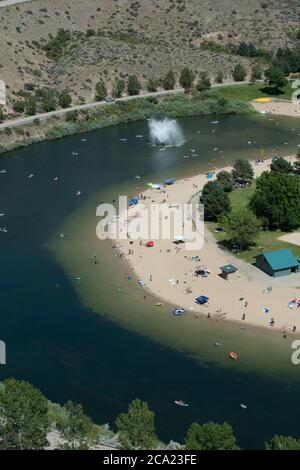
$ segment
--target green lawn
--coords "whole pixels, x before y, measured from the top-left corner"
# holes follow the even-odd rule
[[[268,93],[268,86],[262,83],[257,83],[253,85],[247,85],[243,84],[239,85],[221,87],[216,89],[217,93],[223,96],[229,100],[239,100],[248,102],[253,100],[257,98],[268,97],[287,100],[290,100],[292,95],[293,90],[290,81],[287,86],[283,89],[281,94],[277,95],[272,95]]]
[[[255,244],[241,254],[236,256],[243,259],[248,262],[254,262],[257,255],[262,251],[272,251],[282,249],[291,249],[296,257],[300,260],[300,246],[294,245],[277,239],[280,237],[288,233],[279,231],[261,231],[256,238]],[[249,200],[255,189],[255,183],[249,188],[241,189],[237,189],[230,193],[230,197],[232,208],[234,209],[247,206]],[[207,222],[206,224],[213,234],[216,240],[222,244],[228,246],[226,234],[223,232],[216,232],[214,231],[219,225],[213,222]]]

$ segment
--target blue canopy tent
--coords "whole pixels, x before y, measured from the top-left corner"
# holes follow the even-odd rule
[[[209,299],[210,298],[204,295],[202,295],[195,299],[196,303],[197,303],[201,305],[202,305],[208,302]]]
[[[137,197],[133,197],[129,202],[129,206],[134,206],[138,204],[139,200],[139,198]]]

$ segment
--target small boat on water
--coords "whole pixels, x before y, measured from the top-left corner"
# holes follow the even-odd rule
[[[190,405],[186,403],[182,400],[175,400],[174,403],[179,406],[183,407],[187,407]]]
[[[242,403],[240,405],[242,409],[247,409],[247,405],[246,405]]]
[[[234,352],[230,352],[229,357],[233,360],[237,360],[238,356],[236,352],[232,351]]]

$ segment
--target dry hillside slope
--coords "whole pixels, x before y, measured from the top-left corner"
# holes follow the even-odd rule
[[[125,78],[132,73],[136,73],[143,83],[149,78],[159,78],[170,68],[178,73],[186,64],[198,72],[205,69],[214,75],[219,68],[230,73],[236,63],[241,62],[248,68],[251,63],[249,59],[200,49],[200,45],[203,40],[211,39],[222,44],[230,42],[252,41],[256,46],[274,50],[280,46],[289,44],[293,33],[299,26],[300,11],[299,0],[221,0],[32,0],[29,2],[0,9],[0,76],[8,85],[8,105],[15,99],[15,92],[24,88],[24,83],[34,83],[39,86],[48,85],[59,89],[68,88],[76,102],[82,98],[88,101],[93,100],[95,83],[102,77],[109,85],[115,77]],[[73,37],[57,60],[47,58],[44,47],[49,40],[49,35],[55,36],[60,27],[71,32]],[[86,32],[90,29],[98,33],[87,37]]]

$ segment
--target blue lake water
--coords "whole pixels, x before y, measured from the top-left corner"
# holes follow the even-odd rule
[[[194,354],[182,344],[171,344],[171,339],[159,334],[160,322],[156,322],[150,335],[129,323],[130,313],[150,309],[150,302],[143,303],[141,292],[131,285],[125,298],[116,297],[107,286],[99,286],[100,305],[90,309],[80,298],[63,267],[48,249],[47,243],[68,218],[84,207],[94,215],[99,200],[110,200],[121,192],[134,191],[137,183],[133,175],[140,175],[148,181],[159,181],[169,176],[181,177],[222,165],[239,157],[253,158],[257,155],[294,154],[300,141],[300,125],[298,120],[278,118],[270,121],[264,116],[236,117],[220,117],[219,124],[210,124],[214,117],[179,119],[186,139],[184,146],[160,151],[147,145],[147,126],[144,122],[104,129],[88,134],[36,145],[7,154],[0,158],[0,169],[5,168],[8,173],[0,175],[0,213],[6,213],[0,220],[0,226],[7,227],[8,233],[0,233],[0,336],[7,344],[7,366],[0,366],[0,379],[11,376],[28,380],[40,388],[50,399],[61,403],[69,399],[82,403],[88,413],[99,423],[113,422],[133,398],[145,399],[155,411],[159,437],[163,440],[182,440],[188,426],[194,421],[227,421],[233,426],[240,446],[252,448],[260,447],[276,433],[298,435],[300,378],[300,369],[289,364],[289,344],[282,345],[283,339],[278,337],[265,339],[266,334],[252,330],[241,339],[240,328],[235,325],[208,326],[203,320],[203,335],[199,334],[198,349]],[[214,327],[229,342],[243,342],[247,363],[244,368],[224,364],[224,357],[211,346],[215,334]],[[104,263],[100,268],[103,278],[109,283],[114,272],[120,269],[111,256],[112,270]],[[184,399],[192,404],[188,409],[176,408],[173,399]],[[189,154],[192,147],[200,155],[183,161],[182,155]],[[116,319],[121,309],[128,322]],[[241,410],[240,402],[248,403],[248,410]],[[74,196],[77,190],[83,191],[80,198]],[[137,139],[136,134],[143,134],[146,139]],[[122,137],[128,138],[126,143],[119,142]],[[79,152],[79,156],[72,156],[73,151]],[[285,363],[289,373],[284,375]]]

